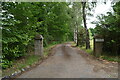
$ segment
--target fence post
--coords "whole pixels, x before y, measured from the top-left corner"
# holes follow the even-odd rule
[[[35,38],[35,55],[41,55],[39,56],[43,57],[43,36],[41,35],[36,35]]]

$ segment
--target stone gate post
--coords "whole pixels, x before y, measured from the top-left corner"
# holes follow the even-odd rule
[[[103,46],[104,39],[103,38],[101,35],[95,35],[94,38],[94,56],[99,57],[101,55]]]
[[[42,58],[43,54],[43,36],[41,35],[36,35],[35,38],[35,55],[40,55]]]

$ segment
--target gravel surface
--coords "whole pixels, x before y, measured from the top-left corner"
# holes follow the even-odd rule
[[[118,76],[118,69],[117,65],[119,64],[115,63],[114,64],[112,63],[102,62],[95,59],[86,54],[85,52],[79,49],[74,47],[75,48],[71,47],[71,43],[64,43],[66,44],[61,44],[56,46],[51,52],[54,52],[54,55],[51,56],[35,68],[20,75],[18,78],[117,78]]]

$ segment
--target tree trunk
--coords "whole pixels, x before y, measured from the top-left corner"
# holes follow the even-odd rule
[[[76,26],[77,32],[77,46],[79,46],[79,30],[78,25],[79,27],[78,22],[76,22]]]
[[[79,37],[78,39],[79,35],[78,37],[79,32],[78,34],[78,27],[77,29],[77,46],[79,46]]]
[[[83,19],[84,25],[86,32],[86,49],[90,49],[90,40],[89,42],[90,38],[89,40],[89,34],[86,23],[86,16],[85,12],[86,2],[82,2],[82,4],[83,10],[82,8],[83,15]]]

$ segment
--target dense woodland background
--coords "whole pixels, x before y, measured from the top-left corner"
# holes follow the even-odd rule
[[[12,65],[12,61],[20,58],[24,56],[29,53],[30,50],[34,52],[34,38],[36,34],[40,34],[43,35],[44,39],[44,47],[48,46],[49,44],[56,43],[61,43],[67,41],[73,41],[74,39],[74,34],[76,30],[77,34],[77,45],[80,46],[85,46],[83,45],[89,46],[85,48],[90,48],[89,44],[89,40],[96,34],[99,34],[103,36],[105,40],[104,43],[104,47],[103,49],[106,54],[111,55],[117,56],[120,51],[120,2],[113,3],[113,8],[114,12],[108,12],[107,15],[102,15],[98,16],[99,21],[97,22],[92,22],[97,25],[96,26],[93,30],[93,28],[88,29],[85,22],[86,20],[86,16],[91,14],[87,13],[87,11],[94,9],[96,5],[95,3],[86,3],[79,2],[81,3],[75,3],[57,2],[48,2],[50,3],[42,2],[20,2],[22,3],[14,2],[16,3],[8,2],[3,2],[1,3],[2,7],[2,14],[1,12],[2,17],[2,21],[0,22],[2,25],[2,35],[2,68],[5,69],[11,66]],[[73,5],[70,8],[69,5]],[[84,23],[84,26],[81,25]]]

